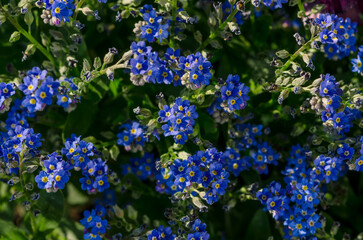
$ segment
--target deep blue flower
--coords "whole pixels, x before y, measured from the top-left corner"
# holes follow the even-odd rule
[[[355,151],[354,148],[348,147],[350,146],[344,143],[343,146],[337,149],[337,153],[339,154],[340,158],[344,160],[348,160],[351,159]]]
[[[334,38],[334,34],[333,31],[329,31],[328,29],[324,29],[319,35],[320,39],[320,41],[324,44],[334,43],[333,36]]]
[[[142,33],[141,34],[140,38],[142,39],[146,39],[146,41],[151,42],[153,42],[158,29],[155,26],[151,25],[143,25],[145,26],[141,26]]]
[[[64,107],[62,108],[67,108],[72,101],[67,95],[58,95],[57,98],[58,99],[57,102],[58,105]]]
[[[341,101],[341,97],[337,95],[334,95],[328,100],[326,108],[331,112],[333,112],[340,107]]]
[[[355,160],[355,170],[358,171],[363,171],[363,157],[359,157],[359,158]]]
[[[94,188],[95,188],[100,192],[102,192],[110,186],[108,180],[107,175],[101,175],[103,176],[99,176],[95,178],[94,184]]]
[[[102,234],[106,233],[106,227],[108,223],[109,222],[105,219],[103,219],[99,216],[95,216],[93,219],[94,224],[93,225],[91,231],[91,233],[96,234]]]

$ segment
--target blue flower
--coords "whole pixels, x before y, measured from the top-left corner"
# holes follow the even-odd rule
[[[69,177],[65,170],[60,170],[55,173],[54,174],[53,178],[55,182],[54,187],[61,189],[63,189],[65,185],[65,183],[67,183],[69,179]]]
[[[360,74],[361,73],[363,72],[363,67],[361,58],[358,54],[357,57],[357,58],[351,60],[351,64],[353,65],[352,68],[351,72],[352,70],[352,72],[356,72]]]
[[[155,10],[153,10],[151,11],[143,14],[143,18],[147,23],[148,24],[149,24],[156,27],[158,26],[162,19],[161,17],[158,17]]]
[[[193,224],[192,228],[193,228],[194,231],[200,232],[204,232],[206,228],[206,224],[201,222],[200,218],[199,220],[198,218]]]
[[[329,29],[325,29],[319,34],[320,40],[323,44],[331,43],[335,43],[334,42],[333,38],[334,34],[333,32],[328,30]]]
[[[157,80],[157,83],[171,84],[173,79],[173,74],[171,70],[163,66],[159,68],[159,74],[156,80]]]
[[[58,95],[57,98],[58,99],[57,102],[58,105],[64,107],[62,108],[67,108],[72,101],[67,95]]]
[[[225,190],[227,187],[228,180],[222,179],[218,180],[216,182],[212,183],[213,194],[223,195],[225,194]]]
[[[142,32],[140,37],[141,39],[145,39],[149,42],[153,42],[154,38],[154,37],[156,34],[157,30],[155,26],[151,25],[143,25],[145,26],[141,26],[141,28]]]
[[[36,78],[32,78],[28,76],[25,76],[23,80],[24,83],[19,85],[19,89],[25,93],[23,94],[30,95],[37,89],[38,85],[38,79]]]
[[[37,90],[35,91],[35,95],[38,101],[45,104],[50,105],[52,104],[52,95],[49,91],[49,88],[46,86],[42,86]]]
[[[329,74],[326,74],[324,78],[323,76],[324,81],[320,84],[320,89],[319,94],[323,97],[327,97],[335,95],[340,95],[342,94],[342,90],[339,87],[339,83],[335,82],[335,78]]]
[[[328,44],[324,45],[324,50],[326,54],[327,54],[329,59],[331,59],[336,55],[339,53],[339,49],[337,45],[335,44]]]
[[[168,38],[169,34],[170,33],[166,30],[169,28],[169,24],[165,24],[163,25],[159,25],[159,29],[158,27],[157,32],[155,36],[157,38],[158,38],[160,43],[162,43],[162,40]]]
[[[152,5],[146,4],[140,9],[140,13],[144,14],[149,12],[153,11],[153,9]]]
[[[363,171],[363,157],[359,157],[359,158],[355,160],[355,170],[358,171]]]
[[[190,182],[198,182],[196,183],[200,182],[202,174],[202,173],[199,169],[199,167],[195,166],[188,168],[185,174]]]
[[[147,54],[151,52],[151,47],[147,47],[145,42],[143,41],[138,41],[140,42],[135,43],[137,42],[132,42],[131,47],[131,49],[133,53],[134,54],[138,55],[143,54]]]
[[[208,204],[210,204],[210,205],[218,201],[219,200],[218,195],[214,193],[212,189],[208,191],[203,198],[205,198]]]
[[[12,84],[10,83],[7,84],[3,82],[1,82],[0,85],[0,109],[5,99],[6,99],[15,94],[15,91]]]
[[[52,186],[52,176],[49,176],[46,172],[42,171],[35,177],[36,184],[37,183],[39,188],[42,189],[46,188],[47,189],[51,188]]]
[[[340,107],[341,101],[341,97],[337,95],[334,95],[328,100],[326,108],[331,112],[333,112]]]
[[[43,80],[45,79],[47,75],[47,71],[46,70],[42,70],[38,67],[33,67],[31,70],[27,71],[27,76],[29,76],[31,78],[35,78],[39,80]]]
[[[136,75],[147,73],[146,72],[148,65],[148,64],[143,55],[139,55],[136,59],[131,59],[130,62],[132,69],[131,67],[131,72]]]
[[[66,2],[59,0],[54,0],[52,5],[52,9],[51,13],[53,17],[55,17],[61,21],[64,21],[62,20],[69,22],[69,17],[72,16],[73,12],[73,10],[75,7],[73,3],[73,0],[67,0]]]
[[[99,176],[95,178],[94,184],[94,188],[98,190],[100,192],[102,192],[110,186],[108,180],[107,175],[101,175],[103,176]]]
[[[26,96],[28,97],[25,97],[22,103],[23,106],[26,107],[29,112],[35,112],[36,110],[40,110],[42,109],[42,105],[40,101],[39,101],[34,97],[30,96]]]
[[[172,48],[168,48],[166,51],[165,56],[166,59],[172,62],[175,62],[178,57],[180,57],[180,49],[176,49],[175,52]]]
[[[85,212],[84,210],[83,216],[84,214],[84,218],[80,220],[80,222],[86,229],[94,226],[94,218],[96,217],[96,213],[95,210],[90,211],[86,210]]]
[[[337,18],[337,16],[333,14],[332,15],[328,14],[319,14],[319,17],[315,19],[315,21],[320,27],[324,29],[329,27],[334,23]]]
[[[97,216],[93,218],[93,222],[94,222],[93,226],[91,230],[91,233],[96,234],[102,234],[106,233],[106,227],[108,223],[109,222],[105,219],[103,219],[99,216]]]
[[[350,146],[344,143],[343,146],[337,149],[337,152],[342,160],[348,160],[352,158],[355,151],[354,148],[348,147]]]
[[[91,191],[93,189],[93,185],[94,183],[92,179],[88,177],[84,177],[79,180],[81,184],[81,188],[82,190]]]

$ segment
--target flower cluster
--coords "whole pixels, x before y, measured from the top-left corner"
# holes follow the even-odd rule
[[[249,91],[249,87],[244,85],[244,83],[241,83],[238,75],[234,75],[230,74],[227,78],[226,83],[222,86],[220,90],[220,94],[221,96],[216,99],[217,105],[217,109],[222,109],[226,111],[227,112],[232,112],[238,110],[240,110],[245,108],[249,99],[249,98],[247,94]]]
[[[157,52],[152,50],[151,46],[146,46],[145,42],[141,41],[137,43],[133,42],[131,46],[133,57],[130,61],[131,69],[131,81],[136,85],[143,85],[147,82],[162,84],[169,84],[173,83],[175,86],[186,85],[187,87],[195,89],[209,84],[212,76],[210,71],[211,63],[205,59],[201,53],[192,54],[185,57],[180,55],[180,49],[174,50],[172,48],[168,48],[162,60]]]
[[[165,227],[162,225],[160,225],[157,229],[153,229],[151,233],[148,236],[148,240],[163,239],[168,240],[172,240],[176,238],[176,235],[172,233],[172,229],[169,227]]]
[[[318,184],[311,180],[305,179],[295,185],[290,184],[286,186],[286,189],[282,188],[281,184],[277,182],[272,182],[269,186],[257,192],[256,196],[269,212],[270,211],[275,219],[283,222],[285,235],[284,236],[285,239],[290,239],[293,237],[298,237],[309,236],[315,233],[318,228],[319,230],[322,226],[319,215],[316,212],[316,207],[319,202],[318,194],[319,192]]]
[[[156,11],[155,11],[151,5],[144,5],[144,6],[140,11],[144,20],[146,24],[141,26],[141,30],[142,32],[140,37],[143,39],[147,40],[149,42],[154,42],[156,37],[158,39],[160,43],[161,43],[163,39],[167,39],[170,33],[166,30],[169,28],[169,23],[162,24],[163,20],[162,16],[158,16]]]
[[[340,59],[350,55],[351,54],[356,51],[356,39],[355,35],[357,31],[357,23],[353,22],[353,24],[349,18],[344,19],[332,14],[321,14],[315,19],[315,23],[322,29],[323,29],[319,36],[320,40],[324,45],[324,50],[330,59],[336,56]]]
[[[4,110],[6,106],[10,104],[10,102],[7,104],[5,101],[10,98],[10,96],[14,95],[15,93],[15,91],[12,84],[10,83],[7,84],[3,82],[1,82],[0,85],[0,113]]]
[[[34,178],[40,189],[45,189],[49,192],[55,192],[59,189],[64,189],[65,185],[69,180],[70,175],[70,171],[72,167],[70,164],[63,160],[61,156],[55,152],[49,155],[48,155],[47,159],[42,162],[44,169]]]
[[[17,87],[26,95],[22,102],[23,107],[26,107],[29,112],[42,111],[46,105],[51,105],[53,100],[53,96],[57,96],[57,104],[63,107],[63,108],[67,108],[72,101],[69,95],[70,90],[78,90],[77,86],[73,83],[72,79],[64,79],[63,82],[67,82],[70,86],[71,89],[69,89],[63,86],[61,88],[61,80],[54,80],[52,76],[47,76],[47,70],[42,70],[38,67],[34,67],[33,69],[28,71],[26,75],[23,79],[23,83]]]
[[[13,173],[17,174],[19,170],[19,160],[24,160],[19,157],[24,158],[28,153],[32,158],[37,154],[36,150],[41,146],[41,135],[34,133],[33,129],[29,128],[25,128],[19,125],[17,125],[14,129],[10,129],[7,133],[1,133],[0,142],[0,163],[5,163],[7,173]]]
[[[159,110],[159,117],[160,121],[167,124],[162,125],[162,129],[164,130],[164,136],[174,136],[175,143],[184,145],[188,138],[188,134],[193,134],[193,127],[195,123],[195,119],[199,118],[194,105],[190,105],[190,102],[187,100],[182,101],[182,98],[177,98],[172,106],[164,105],[163,110]]]
[[[229,182],[229,173],[227,170],[227,161],[225,160],[223,152],[218,152],[214,147],[205,151],[198,151],[193,155],[184,160],[176,159],[169,168],[162,168],[160,175],[156,176],[157,180],[157,191],[169,193],[173,194],[179,192],[185,192],[191,194],[195,194],[193,189],[197,189],[199,184],[203,190],[202,198],[206,199],[208,205],[218,201],[219,197],[225,194],[225,190]]]
[[[337,149],[338,157],[327,157],[323,155],[316,157],[313,161],[313,167],[309,167],[309,153],[307,149],[300,147],[300,145],[293,146],[288,159],[288,165],[282,173],[286,176],[284,180],[287,185],[285,189],[277,182],[271,182],[270,186],[257,192],[256,196],[268,211],[272,213],[274,218],[283,222],[284,226],[285,238],[290,239],[293,237],[308,237],[314,234],[316,230],[322,227],[322,223],[316,208],[321,201],[323,193],[321,186],[322,183],[328,183],[331,181],[336,181],[345,174],[348,168],[344,160],[350,159],[355,151],[345,144]]]
[[[106,215],[106,211],[105,208],[99,205],[96,205],[96,207],[90,211],[86,210],[85,212],[84,210],[84,218],[80,220],[81,224],[85,227],[84,235],[84,239],[101,240],[104,235],[109,227],[107,219],[105,219]]]
[[[106,163],[100,158],[96,156],[99,154],[96,148],[92,143],[88,143],[80,138],[73,134],[72,134],[71,138],[66,139],[65,146],[61,151],[63,155],[67,157],[69,163],[76,171],[81,170],[84,177],[80,179],[81,184],[81,188],[90,192],[97,191],[102,192],[110,187],[107,175],[108,173],[108,167]]]
[[[187,237],[188,240],[195,239],[200,239],[207,240],[211,237],[210,236],[206,231],[206,226],[208,226],[204,223],[202,223],[200,219],[196,219],[198,220],[195,220],[192,226],[193,231],[194,231],[193,233],[189,233]]]
[[[140,180],[144,180],[156,174],[155,164],[154,155],[151,153],[145,153],[143,157],[141,158],[130,158],[129,163],[127,164],[122,165],[122,171],[123,175],[125,175],[131,173],[137,176]]]
[[[143,148],[146,140],[144,127],[139,123],[137,122],[134,122],[130,123],[124,124],[120,126],[120,129],[124,129],[119,133],[117,135],[117,144],[125,147],[125,148],[128,152],[130,149],[135,152],[135,151],[140,150],[140,152]]]
[[[346,172],[347,168],[346,164],[341,157],[326,157],[323,155],[319,155],[313,162],[315,166],[312,171],[314,172],[313,177],[317,180],[321,181],[326,180],[324,181],[328,183],[331,181],[337,181],[339,177],[343,177]]]
[[[346,107],[341,106],[341,97],[343,92],[341,88],[339,88],[339,84],[333,76],[329,74],[324,75],[326,76],[322,76],[323,81],[321,82],[319,90],[319,94],[323,99],[323,104],[326,109],[321,112],[322,116],[322,120],[324,123],[324,125],[337,131],[338,133],[343,135],[348,132],[353,126],[353,121],[360,118],[361,114],[357,109],[353,109]]]
[[[253,168],[256,169],[259,174],[267,174],[268,170],[267,165],[271,164],[276,165],[278,164],[278,160],[281,156],[275,151],[272,148],[267,142],[263,142],[259,141],[256,137],[262,135],[262,131],[263,125],[240,124],[236,124],[234,131],[230,135],[232,139],[234,139],[236,149],[241,152],[242,151],[246,151],[248,148],[252,162]]]
[[[6,123],[5,128],[8,130],[12,129],[14,130],[16,126],[20,125],[21,126],[25,128],[29,128],[29,124],[28,123],[27,118],[32,117],[34,117],[34,113],[31,113],[24,109],[22,105],[22,101],[20,99],[16,99],[13,104],[13,105],[8,113],[8,116],[5,122]]]

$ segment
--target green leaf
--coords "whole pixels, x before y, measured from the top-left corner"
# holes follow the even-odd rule
[[[261,209],[259,209],[251,220],[249,225],[244,239],[267,239],[270,235],[270,228],[268,218],[266,213]]]
[[[78,105],[77,109],[70,113],[68,117],[67,118],[65,126],[63,132],[63,136],[67,137],[71,136],[72,133],[79,135],[85,134],[92,124],[97,112],[98,108],[97,104],[94,104],[93,102],[84,99],[81,104]]]
[[[88,202],[88,196],[84,194],[76,188],[73,184],[74,183],[68,183],[67,186],[67,203],[73,205],[80,204],[84,204]]]
[[[86,59],[84,59],[83,62],[83,72],[86,72],[91,70],[91,66],[88,60]]]
[[[14,31],[10,37],[9,42],[11,43],[15,42],[19,40],[21,35],[20,32],[16,31],[15,32]]]
[[[54,39],[59,41],[60,40],[64,39],[64,35],[59,31],[53,30],[49,30],[49,32],[53,37]]]
[[[93,65],[96,70],[98,70],[102,65],[102,63],[100,57],[96,57],[94,60],[94,64]]]
[[[63,195],[60,190],[54,193],[53,192],[49,193],[43,190],[39,192],[39,199],[36,203],[36,207],[40,210],[41,216],[42,216],[47,219],[47,223],[44,228],[48,228],[50,222],[53,222],[58,223],[62,218],[64,214],[64,202]],[[40,217],[39,215],[36,219]]]
[[[24,20],[26,24],[30,27],[34,20],[34,17],[31,11],[29,9],[25,14]]]
[[[3,220],[0,219],[0,239],[22,240],[27,240],[28,238],[26,235],[25,231],[15,226],[14,225],[11,221],[7,221]],[[3,237],[5,238],[2,238]]]
[[[138,211],[136,210],[135,209],[133,206],[129,205],[127,205],[126,210],[128,218],[133,219],[131,220],[135,220],[137,219]]]
[[[117,158],[120,152],[118,147],[119,146],[115,145],[110,149],[110,155],[113,160],[117,160]]]
[[[286,58],[290,56],[289,52],[285,50],[281,50],[277,52],[276,51],[276,56],[282,59]]]

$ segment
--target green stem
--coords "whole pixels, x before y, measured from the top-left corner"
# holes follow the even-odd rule
[[[1,2],[0,3],[0,10],[15,28],[32,43],[36,46],[36,48],[46,56],[52,63],[52,64],[56,66],[56,64],[55,60],[51,54],[30,34],[22,27],[21,26],[16,20],[12,18],[8,12],[2,7]]]
[[[299,10],[303,12],[304,16],[306,16],[306,14],[304,6],[302,2],[302,0],[298,0],[298,4]]]
[[[313,37],[301,47],[292,55],[291,56],[287,62],[281,67],[280,72],[281,73],[287,69],[292,63],[300,54],[302,52],[310,46],[312,42],[319,38],[319,36],[314,36],[316,37]]]
[[[216,30],[211,32],[209,36],[201,45],[198,50],[199,51],[205,48],[210,42],[212,40],[216,38],[220,32],[224,30],[228,23],[229,22],[232,20],[237,13],[238,11],[236,7],[227,18]]]
[[[172,28],[170,34],[170,46],[173,50],[175,47],[175,41],[174,37],[176,21],[177,9],[177,0],[173,0],[172,3]]]
[[[20,152],[19,157],[19,174],[21,186],[24,193],[24,194],[26,201],[30,203],[30,198],[27,190],[25,187],[25,183],[23,174],[24,158],[24,152],[26,151],[26,147],[24,143],[23,145],[23,150]],[[37,230],[35,218],[30,208],[30,216],[32,231],[35,237]]]
[[[79,8],[81,8],[84,2],[84,0],[80,0],[78,3],[74,12],[74,14],[72,18],[72,24],[75,20],[76,21],[78,13]]]

